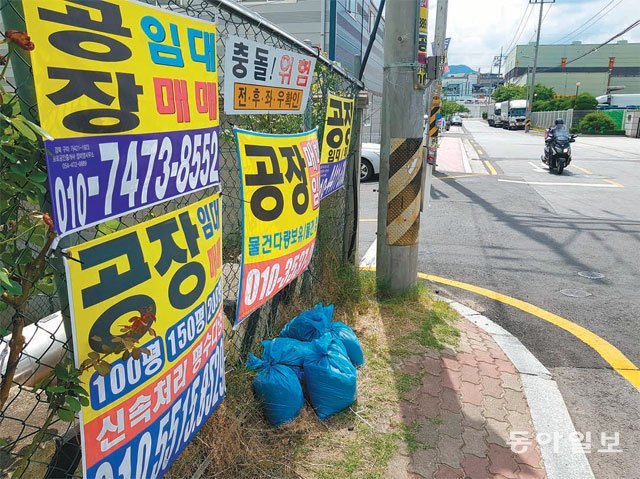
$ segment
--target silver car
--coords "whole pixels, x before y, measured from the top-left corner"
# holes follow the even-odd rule
[[[372,143],[363,143],[361,152],[360,177],[361,182],[371,181],[374,177],[374,176],[379,174],[380,168],[380,144]]]

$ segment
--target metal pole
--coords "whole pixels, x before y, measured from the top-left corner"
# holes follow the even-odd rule
[[[537,35],[535,49],[534,60],[531,78],[531,86],[529,91],[526,114],[525,127],[525,132],[528,133],[531,127],[531,118],[532,104],[534,99],[535,79],[538,57],[542,23],[543,17],[543,8],[545,3],[554,3],[556,0],[549,0],[546,2],[543,0],[529,0],[530,3],[540,3],[539,22],[538,21]]]
[[[417,71],[418,25],[416,21],[419,5],[418,0],[387,0],[385,24],[381,160],[378,214],[377,251],[377,280],[378,290],[396,294],[415,286],[417,279],[418,240],[420,217],[422,167],[423,107],[423,92],[417,84]]]

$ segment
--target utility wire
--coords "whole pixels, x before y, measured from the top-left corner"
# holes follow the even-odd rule
[[[524,11],[519,23],[514,33],[514,35],[509,45],[505,50],[507,55],[513,47],[517,42],[522,34],[520,31],[521,27],[527,23],[533,11],[533,8],[530,8],[532,4],[527,4]],[[528,12],[528,17],[527,15]]]
[[[616,39],[622,36],[640,25],[640,18],[633,23],[629,26],[620,32],[610,38],[606,41],[600,44],[588,51],[581,55],[566,62],[565,66],[566,65],[573,63],[595,52],[604,46],[610,43]],[[537,71],[547,71],[562,67],[562,64],[556,66],[540,69]]]
[[[552,3],[550,3],[548,8],[542,19],[541,23],[540,24],[540,28],[541,28],[547,16],[554,4]],[[536,32],[535,29],[529,40],[529,42],[533,41],[533,39],[536,35]]]
[[[583,33],[584,30],[593,26],[601,20],[618,6],[624,0],[610,0],[608,4],[606,5],[583,23],[578,27],[569,33],[557,40],[551,43],[556,44],[561,43],[563,40],[569,38],[573,35],[578,32]],[[604,12],[608,7],[612,7],[608,11]],[[613,4],[617,1],[617,3]],[[587,24],[592,23],[589,25]]]

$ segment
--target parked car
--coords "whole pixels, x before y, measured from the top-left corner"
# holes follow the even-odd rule
[[[360,169],[360,178],[361,182],[371,181],[374,177],[374,176],[379,174],[380,168],[380,144],[372,143],[363,143],[362,145]]]
[[[451,125],[454,126],[462,126],[462,119],[461,117],[456,115],[457,116],[453,116],[451,120]]]

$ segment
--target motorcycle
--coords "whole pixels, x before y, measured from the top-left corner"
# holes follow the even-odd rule
[[[559,130],[555,135],[549,136],[545,139],[545,151],[541,158],[542,162],[548,166],[550,170],[556,170],[558,175],[562,174],[565,168],[571,163],[572,155],[570,143],[575,142],[576,135],[568,135],[565,130]]]

